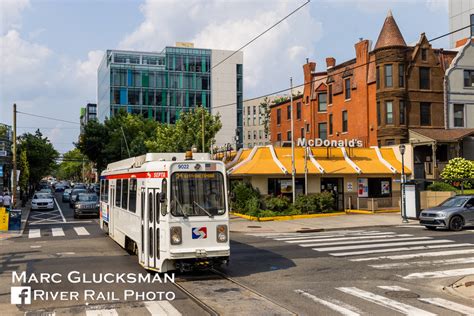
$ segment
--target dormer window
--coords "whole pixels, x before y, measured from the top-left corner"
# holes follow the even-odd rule
[[[426,48],[422,48],[421,51],[421,59],[424,61],[428,60],[427,59],[427,50]]]

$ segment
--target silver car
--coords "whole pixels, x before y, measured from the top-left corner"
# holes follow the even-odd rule
[[[426,209],[421,212],[419,219],[421,225],[423,225],[427,228],[433,230],[439,227],[447,228],[454,231],[459,231],[465,226],[474,225],[474,195],[460,195],[448,199],[438,206]]]

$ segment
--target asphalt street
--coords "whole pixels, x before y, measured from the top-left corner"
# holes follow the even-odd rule
[[[396,226],[387,228],[370,228],[312,233],[262,234],[249,234],[235,233],[231,235],[231,264],[221,270],[230,280],[217,279],[215,274],[208,272],[176,275],[180,289],[171,283],[149,284],[95,284],[62,282],[58,284],[45,283],[32,285],[33,289],[49,291],[79,291],[90,290],[107,293],[114,292],[118,296],[126,290],[138,292],[174,292],[175,300],[106,298],[102,300],[81,299],[77,301],[52,299],[34,302],[30,305],[10,305],[11,271],[26,271],[30,273],[59,273],[63,275],[76,271],[90,275],[95,272],[147,274],[134,256],[130,255],[101,231],[96,218],[74,219],[72,211],[58,196],[58,204],[53,212],[32,212],[23,236],[0,241],[0,308],[8,315],[37,315],[41,312],[49,312],[58,315],[206,315],[205,311],[181,289],[185,289],[221,314],[287,315],[292,313],[303,315],[396,315],[404,314],[429,315],[474,315],[474,302],[446,292],[443,287],[453,283],[465,275],[474,274],[474,229],[467,229],[461,232],[429,231],[421,227]]]

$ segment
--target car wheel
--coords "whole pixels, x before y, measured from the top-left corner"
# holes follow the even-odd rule
[[[459,216],[453,216],[450,221],[449,224],[449,229],[453,231],[458,231],[462,230],[463,226],[463,219]]]
[[[427,229],[432,230],[436,230],[437,227],[433,226],[425,226]]]

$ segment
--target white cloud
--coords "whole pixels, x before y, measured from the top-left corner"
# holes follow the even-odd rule
[[[447,0],[426,0],[426,5],[430,11],[439,11],[437,10],[445,11],[447,14],[449,7],[449,1]]]
[[[29,0],[1,0],[0,3],[1,31],[0,34],[5,34],[9,29],[13,28],[17,29],[21,27],[21,15],[22,11],[31,6]]]

